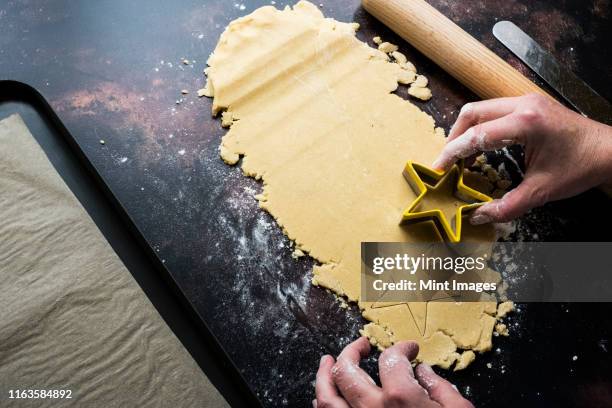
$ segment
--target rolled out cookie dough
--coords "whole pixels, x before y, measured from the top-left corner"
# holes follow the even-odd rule
[[[324,17],[317,7],[308,2],[302,1],[281,11],[267,5],[229,24],[209,60],[207,91],[213,97],[213,114],[231,112],[232,123],[220,146],[221,157],[229,164],[236,164],[242,156],[242,169],[246,175],[263,180],[263,193],[257,196],[261,206],[270,213],[297,247],[320,262],[314,269],[313,283],[329,289],[359,304],[364,316],[372,322],[362,330],[380,349],[400,340],[417,340],[421,348],[418,360],[448,368],[461,358],[461,369],[470,362],[463,350],[484,351],[490,349],[497,303],[403,303],[365,302],[360,300],[360,242],[365,241],[402,241],[437,240],[430,225],[407,230],[398,226],[401,212],[416,196],[402,177],[402,169],[408,159],[430,164],[445,143],[431,117],[393,93],[403,70],[384,53],[355,38],[356,24],[342,23]],[[493,238],[492,229],[468,226],[464,233],[469,238],[487,241]]]

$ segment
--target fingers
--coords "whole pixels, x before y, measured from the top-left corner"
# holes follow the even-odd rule
[[[368,356],[370,352],[370,343],[366,337],[360,337],[360,338],[351,343],[343,349],[337,359],[338,361],[343,360],[347,360],[359,365],[360,359]]]
[[[416,377],[418,381],[427,392],[432,400],[438,402],[442,407],[463,408],[473,408],[472,404],[461,396],[461,395],[451,383],[438,376],[429,365],[421,363],[416,368]]]
[[[369,375],[359,367],[360,360],[368,355],[370,351],[370,344],[366,337],[362,337],[348,345],[341,353],[338,357],[336,363],[332,369],[332,377],[341,394],[351,407],[355,408],[360,407],[371,407],[378,406],[382,397],[382,392]]]
[[[519,97],[508,97],[475,102],[465,104],[462,108],[459,115],[448,136],[447,143],[464,133],[468,129],[477,124],[500,118],[513,112],[519,104]]]
[[[549,195],[541,176],[528,176],[517,187],[506,194],[501,199],[497,199],[476,208],[470,218],[471,225],[478,225],[493,222],[506,222],[514,219],[524,214],[533,208],[540,206],[549,201]]]
[[[512,114],[470,127],[466,132],[446,144],[436,161],[432,164],[435,169],[446,170],[452,166],[457,160],[466,158],[473,155],[478,152],[496,150],[511,145],[524,142],[525,129],[518,117]]]
[[[404,407],[410,404],[416,404],[428,399],[427,395],[414,377],[414,373],[410,361],[417,357],[419,349],[417,343],[413,342],[401,342],[385,350],[381,355],[379,359],[379,372],[380,378],[383,388],[383,393],[385,402],[385,406],[391,406]]]
[[[349,405],[339,395],[333,380],[331,371],[334,364],[334,358],[328,355],[324,355],[321,359],[319,367],[316,376],[315,393],[316,399],[313,403],[313,408],[349,408]]]
[[[361,359],[369,354],[370,348],[369,341],[365,338],[360,338],[346,347],[339,356],[335,364],[332,356],[323,356],[317,374],[315,391],[316,399],[313,403],[313,408],[329,407],[336,408],[383,407],[435,407],[474,408],[449,382],[436,375],[430,367],[424,364],[419,365],[416,370],[416,379],[410,361],[417,357],[419,349],[415,342],[401,342],[385,350],[379,359],[379,369],[383,390],[377,387],[374,382],[358,365]]]
[[[410,361],[414,359],[418,354],[419,348],[417,342],[400,342],[385,350],[381,355],[379,359],[379,371],[381,383],[384,387],[396,385],[398,381],[402,384],[411,386],[415,383],[414,378],[413,370]]]

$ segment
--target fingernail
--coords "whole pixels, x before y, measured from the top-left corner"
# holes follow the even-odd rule
[[[421,363],[420,366],[423,368],[421,369],[427,373],[425,374],[435,374],[435,373],[431,367],[431,366],[425,363]]]
[[[473,225],[480,225],[484,224],[489,223],[493,220],[490,216],[483,214],[476,214],[478,215],[473,215],[470,219],[470,223]]]
[[[320,359],[320,361],[319,365],[322,365],[324,361],[328,355],[323,355]]]
[[[312,400],[312,406],[313,408],[317,408],[317,400],[315,399],[316,400]]]
[[[459,115],[464,114],[472,109],[473,105],[470,103],[465,103],[460,110],[460,111]]]
[[[422,363],[417,366],[417,374],[419,378],[419,381],[424,388],[429,391],[436,385],[437,381],[437,377],[435,373],[429,364]]]
[[[441,170],[442,168],[442,160],[439,158],[432,163],[432,168],[437,170]]]

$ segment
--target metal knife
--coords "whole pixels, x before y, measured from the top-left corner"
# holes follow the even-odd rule
[[[562,96],[568,103],[585,116],[604,123],[612,124],[612,105],[572,72],[557,61],[553,56],[513,23],[509,21],[500,21],[494,25],[493,30],[494,36]]]

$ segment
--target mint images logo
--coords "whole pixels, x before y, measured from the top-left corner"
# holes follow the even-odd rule
[[[470,247],[440,243],[417,244],[399,243],[362,243],[362,295],[365,300],[379,302],[385,301],[398,302],[442,300],[449,301],[469,301],[490,300],[495,296],[501,279],[500,275],[488,267],[489,246],[477,245]]]

